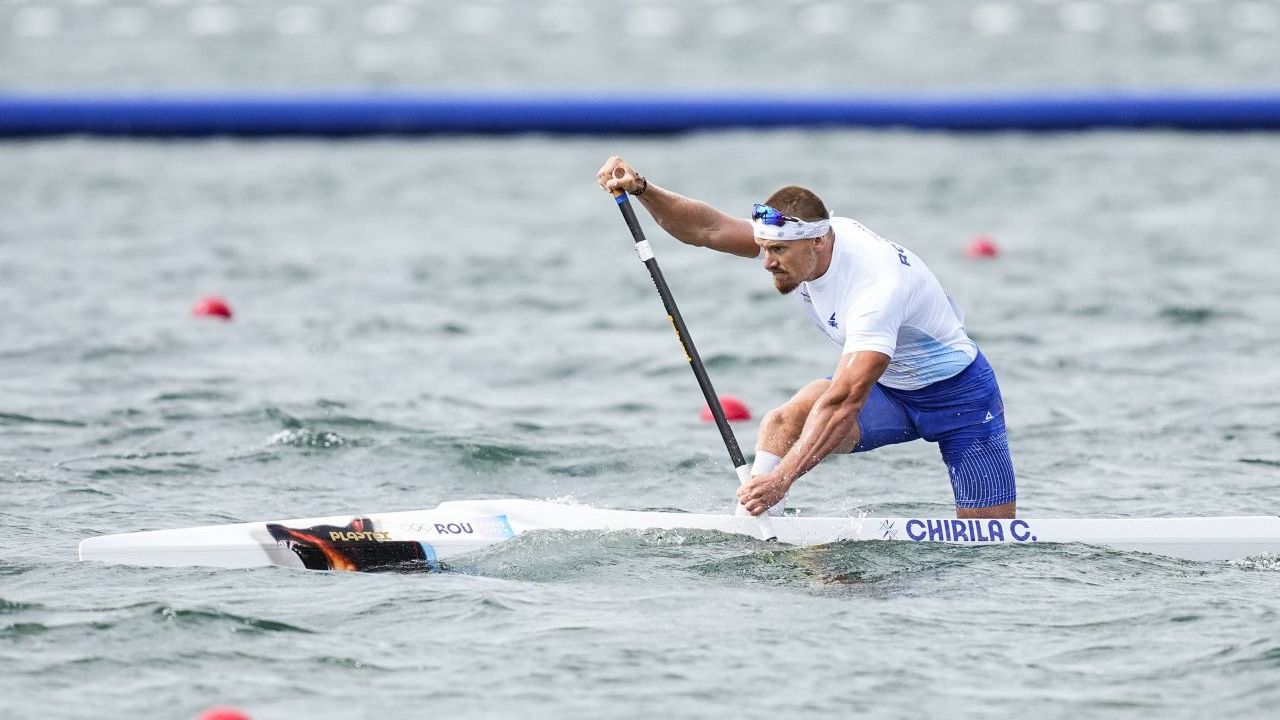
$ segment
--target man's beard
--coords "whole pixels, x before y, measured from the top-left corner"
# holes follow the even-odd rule
[[[788,277],[781,276],[775,274],[773,277],[775,287],[781,295],[787,295],[796,289],[800,283]]]

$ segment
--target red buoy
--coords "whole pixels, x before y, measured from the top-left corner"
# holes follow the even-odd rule
[[[216,706],[208,709],[201,713],[196,720],[250,720],[249,716],[237,708],[229,706]]]
[[[206,296],[197,301],[192,310],[192,314],[197,317],[215,317],[227,320],[232,319],[232,310],[223,298],[216,296]]]
[[[751,414],[748,408],[743,401],[736,397],[731,395],[721,395],[719,399],[721,407],[724,412],[726,419],[730,421],[743,421],[751,419]],[[703,421],[710,422],[715,421],[709,406],[704,405],[700,415]]]
[[[991,258],[996,258],[999,254],[999,249],[993,238],[988,235],[977,235],[969,243],[966,249],[966,254],[970,259]]]

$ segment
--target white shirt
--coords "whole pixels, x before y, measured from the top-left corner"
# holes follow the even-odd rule
[[[914,253],[883,238],[851,218],[834,217],[831,222],[835,237],[830,267],[820,278],[800,284],[796,292],[809,315],[830,339],[842,346],[844,354],[871,349],[892,358],[879,383],[894,389],[915,390],[957,375],[976,358],[977,347],[964,330],[962,311],[945,292],[934,275]]]

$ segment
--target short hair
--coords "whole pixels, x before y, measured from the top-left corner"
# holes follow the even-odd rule
[[[800,186],[790,185],[781,188],[773,193],[764,203],[784,214],[798,218],[805,221],[815,221],[829,219],[830,215],[829,211],[822,200],[810,190]]]

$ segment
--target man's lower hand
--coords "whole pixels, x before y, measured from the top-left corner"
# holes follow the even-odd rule
[[[747,483],[740,486],[737,492],[740,504],[751,514],[756,516],[761,515],[784,498],[790,486],[781,476],[773,473],[754,477]]]

